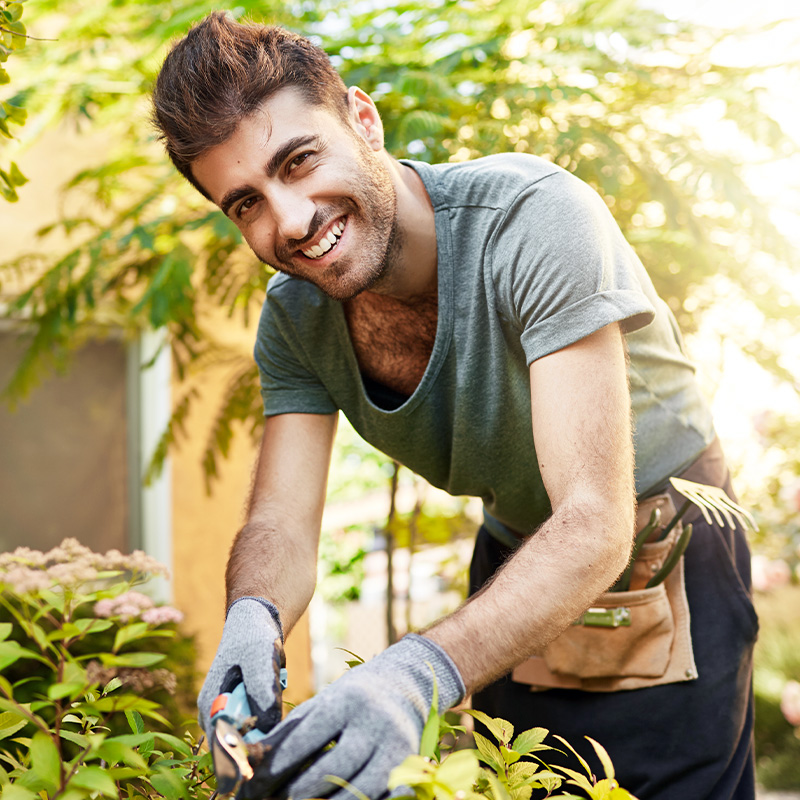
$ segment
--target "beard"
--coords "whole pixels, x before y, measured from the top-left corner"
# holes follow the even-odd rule
[[[264,263],[283,273],[312,283],[334,301],[345,302],[366,291],[388,283],[397,263],[402,237],[397,218],[397,200],[396,191],[388,171],[378,160],[363,140],[354,131],[353,138],[356,144],[356,167],[348,181],[347,196],[338,201],[317,209],[312,218],[307,236],[300,240],[276,241],[274,258],[266,258],[254,250],[256,256]],[[348,252],[321,269],[307,264],[298,265],[294,259],[296,253],[313,241],[334,219],[347,216],[349,235]]]

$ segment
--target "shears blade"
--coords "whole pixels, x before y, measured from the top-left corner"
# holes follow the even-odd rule
[[[217,794],[227,796],[234,794],[243,782],[251,780],[253,776],[253,770],[248,760],[246,745],[242,736],[238,729],[224,719],[218,719],[214,724],[213,742],[211,748],[217,782]]]

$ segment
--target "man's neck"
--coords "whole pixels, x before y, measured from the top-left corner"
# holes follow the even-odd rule
[[[437,289],[437,252],[434,210],[428,194],[422,181],[414,169],[402,164],[386,154],[387,166],[394,184],[397,196],[398,237],[395,246],[398,250],[390,255],[394,263],[389,274],[369,291],[375,294],[384,295],[403,301],[413,302],[415,298],[435,296]]]

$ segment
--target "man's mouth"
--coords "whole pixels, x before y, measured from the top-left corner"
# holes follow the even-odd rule
[[[315,260],[320,258],[337,246],[346,226],[347,216],[332,224],[326,233],[317,244],[307,249],[302,250],[303,255],[310,259]]]

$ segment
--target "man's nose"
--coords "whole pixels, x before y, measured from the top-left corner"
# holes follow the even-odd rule
[[[278,234],[283,240],[302,240],[308,235],[310,224],[316,209],[315,203],[307,196],[291,191],[278,191],[271,200],[272,207]]]

